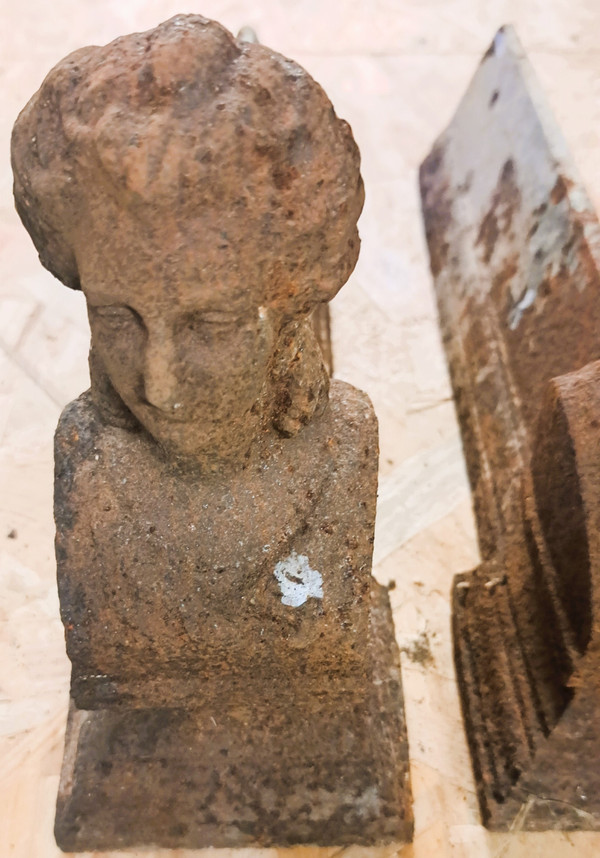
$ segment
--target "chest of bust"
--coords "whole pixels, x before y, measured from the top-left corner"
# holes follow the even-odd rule
[[[372,514],[363,500],[345,490],[345,479],[340,479],[339,440],[330,434],[310,446],[311,456],[301,456],[293,440],[282,442],[269,456],[230,477],[209,478],[179,471],[148,449],[142,438],[120,430],[101,428],[71,458],[68,489],[61,498],[62,515],[70,510],[70,527],[57,542],[61,603],[69,608],[65,621],[74,685],[80,686],[88,707],[93,688],[114,690],[149,676],[192,675],[207,684],[217,670],[220,676],[263,673],[266,677],[284,669],[288,657],[308,671],[324,672],[329,642],[345,655],[345,670],[355,670],[360,649],[355,643],[364,631],[360,618],[351,622],[353,611],[365,594],[371,544],[360,544],[353,537],[359,519]],[[331,517],[334,484],[337,510]],[[259,641],[259,646],[248,647],[248,640]]]

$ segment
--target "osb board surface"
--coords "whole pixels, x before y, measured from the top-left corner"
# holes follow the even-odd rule
[[[332,306],[334,359],[338,375],[369,392],[380,420],[382,457],[375,572],[382,583],[397,582],[391,594],[403,667],[415,807],[415,844],[376,850],[346,849],[345,854],[421,858],[518,858],[594,856],[600,853],[600,834],[564,833],[488,835],[480,826],[455,683],[449,631],[449,594],[452,575],[476,565],[477,548],[458,433],[439,336],[421,225],[416,175],[419,164],[447,123],[498,26],[514,23],[597,209],[600,204],[600,54],[597,47],[600,6],[592,0],[487,4],[473,0],[373,0],[332,0],[328,2],[211,0],[187,10],[171,0],[56,0],[52,4],[29,0],[14,5],[6,0],[0,7],[0,77],[4,88],[0,121],[0,366],[0,855],[12,858],[50,858],[60,854],[51,836],[68,694],[68,671],[55,591],[51,505],[52,435],[61,407],[87,386],[87,325],[82,297],[65,289],[40,267],[32,246],[12,208],[8,142],[13,119],[53,64],[72,49],[152,26],[179,11],[199,11],[236,31],[242,24],[253,24],[263,42],[302,63],[325,88],[340,114],[350,121],[362,152],[367,201],[361,222],[362,254],[354,276]],[[261,851],[301,858],[329,858],[340,850],[299,849]],[[149,850],[139,855],[187,855]]]

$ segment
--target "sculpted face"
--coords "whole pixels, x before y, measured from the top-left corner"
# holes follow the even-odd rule
[[[274,345],[273,312],[260,304],[260,296],[247,287],[226,253],[219,268],[202,269],[202,246],[197,244],[192,255],[188,252],[171,253],[166,261],[157,254],[132,253],[130,249],[121,255],[112,245],[110,254],[91,254],[94,264],[82,266],[82,285],[87,298],[93,350],[118,396],[147,431],[170,454],[187,458],[213,454],[217,458],[238,458],[246,452],[262,421],[262,411],[267,395],[268,367]]]

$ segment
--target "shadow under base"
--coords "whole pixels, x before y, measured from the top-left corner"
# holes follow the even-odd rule
[[[398,656],[387,592],[378,586],[372,592],[370,614],[370,675],[332,683],[330,694],[294,699],[294,677],[278,706],[248,696],[248,705],[208,712],[200,698],[193,708],[108,709],[89,711],[70,709],[55,829],[57,842],[64,851],[104,850],[145,845],[169,848],[188,848],[316,844],[324,846],[410,841],[413,829],[406,735]]]

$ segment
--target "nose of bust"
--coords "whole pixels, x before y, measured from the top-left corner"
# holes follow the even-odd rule
[[[175,412],[180,405],[178,401],[178,385],[176,369],[176,355],[173,341],[163,326],[150,334],[146,345],[144,359],[144,395],[147,402],[159,409],[169,413]]]

